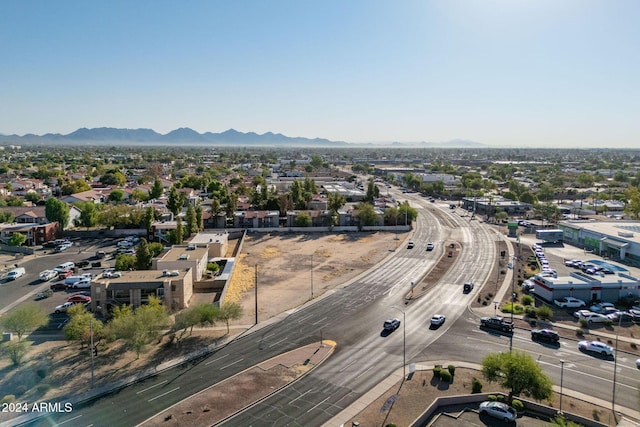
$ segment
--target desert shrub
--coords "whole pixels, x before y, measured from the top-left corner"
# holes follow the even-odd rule
[[[608,319],[603,322],[605,326],[611,326],[613,325],[613,321],[610,319]]]
[[[450,372],[445,370],[441,370],[440,375],[440,379],[445,382],[451,382],[452,376]]]
[[[524,313],[524,308],[522,305],[513,303],[512,302],[508,302],[502,307],[502,311],[508,313],[520,314]]]
[[[15,395],[17,396],[21,396],[25,393],[27,392],[28,388],[26,385],[20,385],[15,388]]]
[[[473,377],[472,380],[472,393],[481,393],[483,385],[482,382],[477,379],[478,378]]]
[[[448,369],[447,367],[449,373],[450,373],[452,377],[455,375],[455,371],[456,367],[453,365],[448,365]]]
[[[0,402],[0,404],[11,403],[15,401],[15,395],[9,394],[10,395],[5,395]]]
[[[578,320],[581,327],[582,328],[588,328],[588,321],[586,319],[582,318]]]
[[[396,427],[396,424],[390,423],[388,424],[386,424],[385,427]]]
[[[531,327],[532,326],[536,326],[537,324],[537,319],[530,319],[529,323]]]
[[[533,304],[534,300],[534,298],[530,295],[524,295],[521,300],[522,304],[525,306],[530,306]]]
[[[47,393],[51,388],[51,385],[47,383],[40,383],[42,384],[38,384],[36,388],[38,392],[42,393],[43,394]]]
[[[433,373],[435,378],[440,378],[441,372],[441,368],[437,366],[435,367],[433,367]]]
[[[517,399],[513,399],[511,403],[511,406],[518,412],[523,412],[524,410],[524,405],[521,401]]]
[[[36,370],[36,372],[37,376],[41,379],[44,379],[47,375],[47,369],[43,367],[41,367]]]
[[[495,401],[497,400],[497,396],[495,395],[488,395],[487,398],[488,401]]]
[[[633,343],[630,344],[630,345],[632,349],[635,349],[633,350],[637,349],[637,344]]]
[[[543,320],[549,320],[553,318],[553,310],[548,306],[544,305],[536,309],[536,313],[538,317],[539,318]]]
[[[580,329],[576,329],[576,335],[581,337],[582,336],[584,335],[585,331],[583,329],[579,328]]]
[[[525,309],[525,313],[528,317],[533,319],[537,318],[537,312],[535,308],[535,307],[530,306],[526,306]]]

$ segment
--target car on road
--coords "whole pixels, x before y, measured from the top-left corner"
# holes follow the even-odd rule
[[[17,279],[23,276],[26,272],[25,268],[21,267],[16,267],[7,273],[6,277],[5,277],[7,281],[12,281]]]
[[[446,319],[445,315],[440,314],[436,314],[434,315],[433,315],[430,322],[432,326],[440,326],[444,323]]]
[[[80,303],[89,303],[91,302],[91,298],[92,297],[81,294],[74,294],[67,299],[67,302]]]
[[[430,242],[428,243],[427,243],[426,247],[426,251],[431,251],[433,250],[435,246],[434,243]]]
[[[407,249],[411,249],[414,248],[415,244],[412,240],[410,240],[407,245]]]
[[[43,270],[39,275],[39,280],[43,282],[44,282],[57,278],[58,274],[58,273],[52,270]]]
[[[559,334],[555,331],[546,328],[544,329],[535,329],[531,331],[532,340],[537,341],[542,341],[554,344],[559,342]]]
[[[90,265],[90,261],[88,260],[82,260],[75,263],[77,268],[82,268],[86,267]]]
[[[574,308],[585,307],[586,303],[582,300],[572,297],[565,297],[558,299],[554,300],[554,304],[559,307],[562,308]]]
[[[637,359],[635,362],[637,368],[640,369],[640,359]]]
[[[66,313],[70,307],[71,307],[77,303],[71,302],[66,302],[63,304],[55,307],[54,313]]]
[[[384,321],[383,325],[383,329],[386,331],[391,332],[395,330],[399,327],[401,322],[398,318],[392,318]]]
[[[599,341],[579,341],[578,346],[579,350],[592,352],[597,353],[603,356],[613,356],[613,348]]]
[[[474,284],[471,282],[465,282],[463,285],[463,293],[468,293],[472,291],[474,287]]]
[[[485,401],[480,404],[479,409],[479,414],[485,414],[490,416],[501,420],[505,422],[511,422],[515,421],[517,417],[517,413],[515,409],[504,403],[496,401]]]

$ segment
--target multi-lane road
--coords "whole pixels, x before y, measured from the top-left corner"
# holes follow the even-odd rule
[[[412,238],[417,248],[410,249],[400,246],[395,254],[347,286],[331,291],[311,305],[293,312],[280,321],[232,341],[208,357],[165,372],[85,405],[75,407],[72,413],[51,415],[30,424],[35,425],[59,424],[105,426],[131,426],[142,422],[149,417],[207,387],[275,355],[324,338],[338,342],[336,350],[331,358],[297,382],[226,421],[223,425],[313,426],[322,424],[336,415],[404,363],[438,360],[460,360],[479,363],[486,354],[509,349],[509,338],[479,330],[477,317],[467,309],[480,287],[468,295],[462,294],[462,283],[469,280],[477,283],[494,282],[489,275],[496,261],[494,244],[499,237],[493,229],[449,210],[446,204],[431,203],[420,196],[401,195],[420,211]],[[605,401],[611,398],[613,362],[592,357],[579,352],[574,341],[563,339],[559,348],[532,343],[526,331],[515,331],[512,347],[533,354],[554,381],[559,382],[560,360],[564,360],[564,388],[584,391]],[[406,305],[404,296],[435,264],[444,251],[443,241],[459,241],[462,249],[451,268],[428,293]],[[616,404],[634,408],[637,404],[637,372],[627,372],[626,364],[618,363]],[[391,316],[402,319],[404,333],[381,334],[382,322]],[[436,312],[447,315],[446,325],[436,330],[429,330],[429,319]],[[428,241],[436,243],[436,249],[430,253],[423,249]]]

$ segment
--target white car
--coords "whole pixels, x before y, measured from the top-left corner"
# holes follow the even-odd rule
[[[580,316],[580,319],[585,319],[589,323],[603,323],[607,322],[611,320],[606,315],[598,313],[592,313]]]
[[[432,326],[440,326],[444,323],[446,319],[445,315],[440,314],[436,314],[432,316],[431,321],[430,321]]]
[[[89,279],[82,279],[70,285],[70,288],[75,289],[90,289],[91,287],[91,280]]]
[[[555,302],[554,303],[554,304],[562,308],[574,308],[585,307],[586,303],[582,300],[572,297],[564,297],[553,301]]]
[[[635,362],[637,368],[640,369],[640,359],[637,359]]]
[[[578,347],[580,350],[587,351],[597,353],[603,356],[613,356],[613,348],[599,341],[581,341],[578,343]]]
[[[596,314],[595,313],[589,310],[583,309],[585,310],[579,310],[575,312],[573,314],[576,319],[579,319],[592,314]]]
[[[118,242],[117,241],[117,246],[121,248],[130,248],[134,246],[134,244],[132,241],[126,240],[122,240]]]
[[[506,404],[501,402],[493,401],[485,401],[480,404],[479,409],[479,414],[485,414],[490,416],[504,421],[505,422],[511,422],[516,420],[517,416],[517,412],[513,408]]]
[[[614,304],[606,302],[603,302],[592,305],[590,308],[591,311],[597,313],[601,313],[605,310],[604,309],[608,307],[615,308]]]
[[[56,271],[50,270],[46,270],[41,272],[39,276],[39,280],[45,282],[58,277],[58,273]]]
[[[63,304],[55,307],[55,313],[66,313],[70,307],[71,307],[76,304],[73,302],[67,302]]]

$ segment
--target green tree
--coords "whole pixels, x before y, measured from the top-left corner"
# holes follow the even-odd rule
[[[482,374],[489,382],[497,382],[504,387],[510,389],[509,401],[514,396],[519,396],[524,393],[539,401],[547,399],[552,395],[552,383],[548,376],[545,375],[541,368],[531,356],[525,353],[517,351],[512,352],[494,353],[485,357],[482,362]]]
[[[311,226],[312,222],[312,219],[310,215],[306,212],[301,212],[296,216],[295,221],[295,225],[299,227],[307,227]]]
[[[149,192],[149,199],[157,199],[161,197],[164,191],[164,189],[161,181],[157,178],[154,181],[153,185]]]
[[[624,211],[634,220],[640,219],[640,192],[637,187],[629,187],[625,194],[627,199],[627,203],[625,204]]]
[[[14,232],[11,236],[8,242],[9,246],[21,246],[27,241],[27,237],[23,234],[19,232]]]
[[[408,201],[404,200],[398,209],[399,223],[403,220],[408,224],[417,218],[417,210],[409,205]]]
[[[338,219],[338,213],[341,208],[346,204],[346,198],[338,193],[328,193],[328,204],[327,206],[329,211],[331,212],[333,225],[337,225]]]
[[[186,217],[186,229],[189,236],[198,232],[199,231],[196,216],[195,207],[190,203],[187,208]]]
[[[18,366],[22,361],[29,351],[31,344],[27,341],[8,341],[10,342],[3,343],[0,347],[0,352],[11,360],[14,366]]]
[[[152,257],[147,240],[143,238],[140,242],[136,251],[136,266],[137,270],[147,270],[151,268],[151,263]]]
[[[0,211],[0,223],[11,223],[13,222],[15,218],[13,213],[8,211]]]
[[[115,269],[121,271],[128,271],[135,270],[137,263],[137,259],[135,255],[118,254],[116,257]]]
[[[30,303],[16,307],[10,311],[0,319],[0,322],[4,328],[4,330],[14,333],[18,336],[18,341],[21,341],[22,336],[28,331],[47,325],[49,321],[48,315],[35,303]]]
[[[180,243],[181,245],[184,239],[184,227],[180,218],[177,218],[176,224],[175,235],[175,243],[179,245]]]
[[[63,328],[63,332],[67,341],[78,341],[83,349],[85,345],[91,345],[91,334],[93,333],[94,344],[102,338],[104,326],[102,322],[94,317],[93,313],[88,312],[83,304],[77,304],[69,308],[68,312],[69,320]]]
[[[148,248],[152,258],[154,258],[158,256],[164,250],[164,246],[160,243],[156,242],[153,242],[148,245]]]
[[[150,206],[146,208],[145,213],[144,223],[147,230],[150,230],[155,219],[156,213],[155,209],[151,206]]]
[[[105,185],[109,185],[122,186],[126,183],[126,177],[122,172],[118,171],[110,171],[104,175],[100,178],[100,182]]]
[[[227,302],[221,305],[218,317],[218,319],[224,321],[227,327],[227,335],[230,331],[229,325],[229,321],[235,319],[239,319],[242,315],[242,308],[240,304],[233,302]]]
[[[78,225],[84,227],[88,228],[95,227],[98,221],[98,210],[95,203],[88,201],[84,202],[78,203],[77,207],[81,211],[80,215],[78,219]]]
[[[69,206],[65,203],[56,198],[52,197],[46,200],[45,205],[45,215],[47,219],[51,222],[58,222],[62,230],[67,226],[69,219]]]
[[[378,214],[376,213],[373,205],[365,202],[360,202],[356,207],[356,213],[355,217],[358,219],[361,226],[370,226],[378,224]]]
[[[194,232],[198,232],[204,229],[203,214],[203,210],[202,206],[200,202],[198,202],[195,208],[196,220],[196,224],[197,230]]]
[[[109,195],[108,199],[110,202],[117,203],[121,202],[124,200],[125,192],[119,189],[113,189]]]
[[[183,193],[179,192],[175,186],[172,186],[170,190],[167,202],[167,209],[173,213],[174,217],[177,217],[180,212],[181,212],[185,202],[184,198]]]

